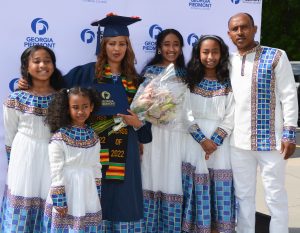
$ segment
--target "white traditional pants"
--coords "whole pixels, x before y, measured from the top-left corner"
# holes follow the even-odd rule
[[[286,162],[283,158],[283,155],[278,152],[280,151],[252,151],[239,149],[235,147],[232,147],[231,156],[235,192],[239,207],[237,215],[237,233],[255,233],[255,215],[256,209],[255,204],[256,182],[257,166],[261,167],[260,168],[265,194],[265,200],[271,216],[270,233],[288,233],[288,207],[287,194],[285,188],[285,172]]]

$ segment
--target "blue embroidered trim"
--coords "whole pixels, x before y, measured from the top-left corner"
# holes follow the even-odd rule
[[[52,137],[50,141],[58,140],[58,141],[62,140],[63,141],[67,144],[71,146],[78,147],[86,148],[94,146],[98,141],[99,140],[93,129],[89,126],[85,128],[81,128],[73,126],[69,128],[65,127],[58,130]]]
[[[228,82],[221,83],[216,80],[210,80],[204,79],[199,83],[197,84],[192,92],[193,94],[202,95],[200,96],[211,98],[217,96],[227,96],[232,90],[230,83]]]
[[[166,67],[159,66],[153,65],[154,66],[149,66],[145,67],[143,71],[142,70],[142,75],[149,74],[153,74],[157,75],[161,73]],[[187,73],[186,70],[187,69],[180,68],[176,68],[175,71],[176,76],[181,77],[185,77]]]
[[[220,83],[219,81],[215,80],[210,80],[204,79],[199,83],[197,84],[197,88],[198,87],[204,90],[214,91],[227,88],[231,86],[230,85],[229,82]]]
[[[203,134],[201,130],[197,124],[193,124],[195,125],[190,126],[188,130],[192,137],[199,143],[200,143],[206,140],[207,139],[204,134]]]
[[[283,130],[282,141],[285,142],[289,142],[295,144],[296,144],[296,127],[284,127]]]
[[[53,96],[52,95],[44,96],[36,96],[29,93],[25,91],[17,91],[10,94],[10,95],[6,101],[5,104],[8,108],[12,108],[20,111],[40,116],[44,116],[46,115],[49,104],[51,101]]]
[[[275,124],[274,126],[275,118],[275,84],[274,71],[273,69],[276,64],[281,56],[281,52],[274,48],[265,47],[261,47],[255,54],[252,83],[251,96],[251,113],[254,118],[252,119],[253,125],[251,131],[253,136],[251,139],[251,150],[258,151],[268,151],[275,150],[276,145],[275,132]]]
[[[51,196],[53,204],[53,206],[58,207],[66,207],[67,205],[65,190],[65,187],[63,186],[58,186],[56,187],[51,187]]]
[[[224,143],[223,142],[224,139],[227,135],[226,131],[221,128],[218,127],[216,131],[215,131],[211,137],[211,140],[219,146],[220,146]]]

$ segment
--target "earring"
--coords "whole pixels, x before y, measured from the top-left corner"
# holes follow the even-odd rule
[[[161,54],[161,51],[160,50],[156,53]]]

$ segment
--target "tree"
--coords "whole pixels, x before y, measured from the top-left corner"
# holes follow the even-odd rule
[[[262,11],[261,41],[261,44],[273,47],[280,48],[286,51],[290,60],[293,61],[300,60],[300,20],[299,16],[300,8],[300,0],[263,0]]]

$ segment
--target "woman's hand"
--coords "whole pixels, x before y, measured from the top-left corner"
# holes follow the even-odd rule
[[[29,89],[29,85],[27,81],[28,80],[23,79],[25,78],[20,78],[18,81],[18,89],[22,90],[26,90]]]
[[[142,121],[140,121],[137,115],[129,109],[126,110],[130,113],[129,115],[123,114],[116,114],[120,117],[122,117],[124,123],[128,125],[132,126],[137,129],[141,127],[143,125]]]

